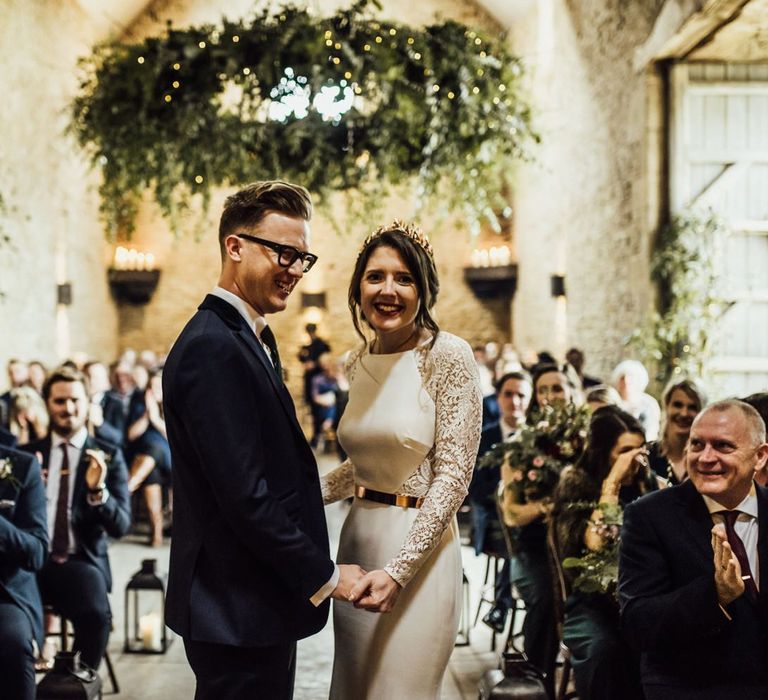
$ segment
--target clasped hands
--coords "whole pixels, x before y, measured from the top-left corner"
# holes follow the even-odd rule
[[[712,537],[711,541],[714,555],[715,581],[718,602],[725,607],[745,592],[745,583],[742,577],[741,566],[728,541],[724,525],[718,524],[712,528]]]
[[[368,573],[358,565],[338,564],[340,575],[339,581],[331,596],[335,599],[350,602],[357,608],[375,612],[388,612],[393,609],[402,588],[385,570],[375,570]]]

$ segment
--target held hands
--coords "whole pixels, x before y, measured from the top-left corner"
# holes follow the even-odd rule
[[[387,613],[393,609],[402,588],[385,570],[375,570],[366,574],[353,586],[348,599],[357,608],[375,612]]]
[[[745,592],[745,586],[740,565],[728,542],[724,525],[718,524],[712,528],[712,544],[714,555],[715,581],[718,602],[725,607]]]
[[[352,600],[351,593],[353,586],[358,583],[367,572],[358,565],[350,564],[338,564],[339,574],[339,580],[337,586],[331,594],[331,597],[337,600],[346,601]]]
[[[627,484],[633,479],[640,469],[648,466],[647,449],[643,446],[620,454],[614,463],[608,475],[604,481],[601,491],[601,502],[607,497],[610,498],[614,497],[618,499],[619,490],[622,484]]]

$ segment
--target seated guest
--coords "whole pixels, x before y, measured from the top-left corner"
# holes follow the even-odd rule
[[[14,700],[33,700],[36,694],[34,640],[40,646],[43,642],[42,607],[34,572],[43,566],[48,546],[48,535],[46,524],[45,492],[38,460],[28,454],[0,447],[0,677],[2,681],[2,697]]]
[[[649,441],[657,439],[659,431],[661,412],[658,402],[651,396],[644,392],[650,380],[647,371],[641,363],[635,360],[624,360],[617,365],[612,374],[612,382],[622,398],[622,408],[639,420]]]
[[[311,379],[311,397],[319,432],[318,445],[320,440],[324,441],[333,427],[336,416],[336,392],[338,388],[338,383],[335,373],[334,361],[330,353],[323,353],[317,360],[318,371]]]
[[[597,410],[592,417],[586,450],[575,465],[564,470],[556,490],[551,525],[557,550],[561,561],[569,557],[581,557],[589,551],[599,551],[609,544],[601,526],[605,516],[604,506],[623,506],[647,492],[657,489],[656,479],[647,465],[643,428],[637,420],[617,407],[607,406]],[[618,605],[611,593],[586,593],[570,586],[570,590],[564,606],[563,640],[570,650],[575,684],[580,697],[592,700],[642,699],[637,658],[623,641],[620,634]],[[572,583],[571,569],[564,569],[568,584]]]
[[[585,356],[584,351],[576,347],[572,347],[566,352],[563,370],[570,377],[571,370],[575,374],[578,380],[577,387],[584,392],[589,389],[596,386],[601,385],[600,379],[584,374]]]
[[[503,632],[509,610],[512,606],[509,555],[499,519],[495,497],[500,478],[500,466],[475,469],[469,488],[469,497],[472,508],[473,532],[473,544],[477,554],[485,552],[503,558],[503,565],[495,581],[494,606],[483,618],[483,622],[498,632]],[[495,445],[512,437],[525,420],[525,413],[531,398],[531,382],[527,375],[521,372],[511,372],[502,376],[496,386],[496,395],[502,419],[485,427],[482,432],[478,452],[478,460]]]
[[[35,389],[30,386],[23,386],[11,390],[11,396],[9,430],[16,438],[16,443],[20,446],[41,439],[46,436],[48,429],[48,416],[45,403]]]
[[[47,369],[43,363],[37,360],[29,361],[28,368],[28,380],[29,384],[38,394],[42,395],[42,388],[48,373]]]
[[[50,555],[37,578],[43,602],[72,622],[74,629],[74,650],[80,651],[82,661],[94,669],[98,668],[105,651],[111,627],[111,613],[107,594],[111,588],[111,574],[107,552],[107,536],[118,538],[127,532],[130,522],[126,466],[119,448],[89,436],[86,425],[89,405],[84,376],[76,370],[64,367],[53,371],[46,381],[43,392],[50,419],[50,433],[45,439],[25,446],[25,450],[42,456],[42,464],[45,475]]]
[[[759,392],[746,397],[742,400],[753,407],[760,415],[765,425],[768,426],[768,392]],[[762,486],[768,485],[768,467],[767,467],[755,473],[755,481]]]
[[[130,475],[128,486],[131,494],[143,485],[144,497],[150,519],[151,532],[150,537],[150,545],[158,547],[163,544],[163,534],[162,489],[164,484],[170,486],[171,458],[163,411],[162,370],[155,370],[150,375],[146,389],[142,392],[134,392],[129,408],[127,436],[127,453],[130,464]]]
[[[677,485],[687,478],[684,461],[684,452],[692,423],[695,417],[707,403],[706,396],[701,386],[694,379],[673,379],[663,391],[662,401],[664,408],[664,421],[660,440],[649,443],[649,464],[657,475],[665,479],[669,485]]]
[[[89,418],[89,425],[95,437],[123,448],[126,419],[122,402],[111,390],[107,367],[101,362],[93,361],[87,363],[84,368],[84,372],[88,380],[88,385],[90,401]]]
[[[7,364],[7,370],[9,382],[9,389],[0,396],[0,426],[8,428],[10,419],[11,390],[28,384],[29,376],[28,367],[26,363],[17,359],[10,359]]]
[[[0,427],[0,446],[8,447],[12,448],[16,446],[17,441],[16,437],[12,432],[1,426]]]
[[[623,627],[627,639],[642,652],[641,673],[646,700],[754,700],[768,697],[768,627],[766,623],[768,568],[768,540],[764,536],[768,514],[768,490],[754,483],[754,474],[765,467],[768,454],[764,422],[752,407],[738,400],[726,400],[711,405],[698,414],[692,425],[686,453],[688,479],[677,487],[661,490],[626,507],[620,549],[619,588]]]
[[[606,406],[619,406],[621,403],[621,398],[617,391],[612,386],[601,384],[590,387],[584,394],[584,401],[592,413],[599,408]]]

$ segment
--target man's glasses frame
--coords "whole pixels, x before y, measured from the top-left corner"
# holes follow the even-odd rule
[[[278,243],[243,233],[236,233],[237,237],[260,244],[274,251],[278,254],[278,263],[281,267],[290,268],[297,260],[301,260],[303,273],[307,273],[314,265],[319,257],[311,253],[299,251],[295,247]]]

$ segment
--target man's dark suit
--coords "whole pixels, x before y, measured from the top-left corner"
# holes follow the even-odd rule
[[[39,462],[28,454],[0,447],[0,462],[9,459],[15,484],[8,478],[0,480],[0,678],[2,678],[3,696],[13,700],[30,700],[35,697],[35,681],[33,639],[41,646],[43,640],[42,607],[34,572],[43,566],[48,546],[45,494]]]
[[[73,649],[81,651],[82,660],[91,667],[97,668],[105,651],[111,626],[111,615],[107,594],[111,590],[112,578],[108,555],[108,537],[121,538],[130,528],[130,498],[127,485],[127,468],[119,448],[89,436],[85,442],[76,472],[71,507],[70,520],[75,542],[75,550],[65,563],[56,563],[49,558],[38,577],[43,602],[72,621],[75,633]],[[106,488],[109,494],[104,504],[95,506],[88,502],[88,489],[85,476],[88,464],[86,449],[102,450],[107,458]],[[25,445],[24,450],[42,455],[44,470],[48,467],[51,450],[51,436],[43,440]]]
[[[309,600],[333,575],[316,462],[298,423],[292,401],[255,334],[235,308],[218,297],[209,294],[178,338],[168,357],[163,373],[165,418],[173,458],[174,524],[166,609],[168,625],[184,637],[190,659],[198,679],[198,697],[208,697],[200,684],[202,670],[190,654],[190,642],[264,651],[261,663],[270,664],[267,648],[288,645],[321,629],[327,620],[329,601],[315,608]],[[238,697],[233,686],[219,689],[227,697]],[[258,654],[241,663],[244,676]]]
[[[759,534],[758,547],[761,591],[757,607],[743,595],[727,607],[733,621],[728,621],[717,602],[711,541],[712,519],[702,498],[689,480],[680,485],[650,494],[629,505],[625,510],[621,544],[619,588],[623,625],[628,641],[642,651],[641,673],[647,700],[664,699],[708,698],[743,700],[768,697],[768,490],[757,485]]]

